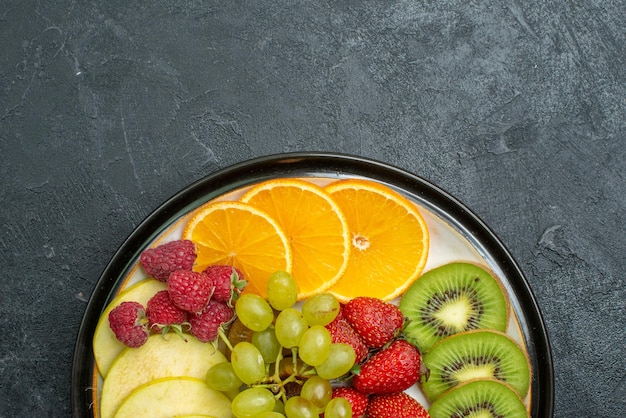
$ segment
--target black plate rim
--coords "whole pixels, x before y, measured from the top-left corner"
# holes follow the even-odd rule
[[[521,332],[529,343],[529,352],[534,371],[533,376],[531,409],[533,417],[552,417],[554,406],[554,371],[549,336],[537,302],[528,281],[512,255],[496,235],[483,221],[461,202],[444,190],[425,179],[405,170],[386,163],[365,157],[348,154],[320,152],[294,152],[268,155],[247,160],[216,171],[192,183],[165,201],[138,225],[116,251],[99,278],[88,302],[77,335],[72,362],[71,385],[71,399],[72,417],[94,417],[91,411],[94,361],[91,340],[100,314],[121,284],[120,276],[124,275],[145,244],[156,236],[162,229],[202,200],[207,201],[226,192],[245,185],[274,177],[296,175],[305,171],[351,176],[359,175],[379,180],[403,189],[412,191],[421,198],[442,208],[488,248],[507,277],[523,311],[525,324]]]

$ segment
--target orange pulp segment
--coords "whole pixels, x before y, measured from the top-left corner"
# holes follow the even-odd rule
[[[426,223],[413,203],[390,188],[374,181],[359,179],[345,179],[326,185],[326,189],[341,208],[349,223],[351,244],[352,248],[348,266],[342,278],[328,290],[344,303],[355,296],[369,296],[387,300],[392,300],[406,290],[419,276],[423,270],[427,260],[429,247],[429,236]]]
[[[266,213],[250,205],[235,201],[209,202],[201,207],[193,216],[183,230],[183,239],[192,240],[196,245],[197,258],[194,270],[201,271],[212,264],[232,265],[240,270],[248,282],[245,290],[265,296],[267,279],[276,270],[292,271],[292,255],[287,236],[273,218]]]
[[[298,284],[298,300],[303,299],[327,290],[338,281],[345,271],[349,258],[350,248],[348,223],[338,204],[320,186],[304,180],[289,178],[281,178],[265,181],[254,186],[242,196],[240,200],[262,210],[274,218],[287,235],[293,254],[293,274]]]

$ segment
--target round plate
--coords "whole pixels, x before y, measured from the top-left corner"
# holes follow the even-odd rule
[[[99,317],[110,300],[115,296],[138,261],[141,252],[182,217],[208,201],[258,182],[279,177],[311,177],[331,180],[352,177],[366,178],[386,184],[412,200],[437,223],[445,224],[473,248],[476,253],[500,278],[508,293],[521,340],[528,353],[532,370],[532,379],[529,397],[531,417],[552,417],[554,401],[554,382],[552,360],[547,332],[538,306],[526,279],[510,253],[490,229],[466,207],[448,193],[419,177],[398,168],[376,161],[355,156],[319,153],[294,153],[262,157],[226,168],[197,181],[169,199],[142,222],[123,243],[104,270],[88,303],[78,334],[74,352],[71,391],[73,417],[94,417],[93,406],[98,377],[92,350],[92,340]]]

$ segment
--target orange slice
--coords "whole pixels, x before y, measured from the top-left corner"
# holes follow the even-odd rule
[[[245,290],[262,295],[266,294],[266,284],[269,277],[274,271],[281,270],[292,272],[292,255],[287,236],[273,218],[263,211],[244,203],[231,201],[209,203],[203,206],[194,214],[183,230],[183,239],[192,240],[196,245],[197,256],[195,270],[202,271],[209,265],[218,264],[232,265],[239,269],[249,283]]]
[[[346,179],[329,184],[326,189],[341,208],[348,220],[350,231],[352,249],[348,266],[341,280],[328,290],[343,302],[357,296],[369,296],[387,300],[393,299],[401,294],[419,277],[426,263],[429,249],[429,236],[426,223],[413,203],[388,187],[370,180],[354,179]]]
[[[282,178],[267,181],[254,186],[242,196],[241,200],[262,210],[274,218],[287,235],[293,254],[293,274],[298,283],[299,291],[298,300],[326,290],[338,281],[345,271],[349,258],[350,246],[348,224],[346,219],[338,205],[320,186],[301,179]]]

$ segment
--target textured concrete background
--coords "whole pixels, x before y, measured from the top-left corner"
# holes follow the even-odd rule
[[[227,1],[149,2],[3,1],[0,8],[0,260],[3,266],[0,281],[0,416],[68,416],[72,349],[85,304],[107,262],[131,230],[163,201],[194,180],[236,162],[272,153],[313,150],[344,152],[378,159],[418,174],[452,193],[489,224],[517,259],[535,293],[551,337],[555,365],[556,417],[626,417],[625,223],[626,193],[626,4],[623,0],[519,1]]]

